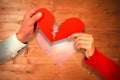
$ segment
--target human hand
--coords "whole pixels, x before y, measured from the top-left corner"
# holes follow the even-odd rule
[[[69,37],[71,38],[75,38],[75,45],[77,49],[81,49],[81,48],[86,50],[85,55],[88,59],[89,58],[94,54],[95,47],[94,46],[94,39],[92,35],[84,33],[76,33],[74,34],[73,34]]]
[[[39,13],[35,14],[36,12],[36,10],[32,10],[26,14],[24,18],[23,24],[19,31],[18,31],[16,35],[19,40],[24,43],[25,43],[31,39],[34,35],[36,31],[36,27],[34,26],[35,22],[41,18],[42,17],[42,13]]]

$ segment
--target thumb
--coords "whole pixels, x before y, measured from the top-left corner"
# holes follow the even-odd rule
[[[67,38],[75,38],[79,36],[79,33],[75,33],[71,35]]]
[[[85,56],[89,59],[94,53],[94,49],[92,50],[88,49],[87,51],[86,49]]]
[[[39,13],[35,14],[32,18],[32,22],[33,24],[37,21],[42,17],[42,13]]]
[[[85,54],[86,58],[88,58],[89,60],[90,56],[89,53],[90,55],[90,50],[86,50]]]

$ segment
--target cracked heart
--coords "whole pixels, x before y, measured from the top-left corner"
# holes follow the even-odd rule
[[[74,44],[74,40],[72,39],[68,39],[68,36],[73,35],[71,34],[82,32],[84,29],[84,23],[78,18],[70,18],[66,20],[58,27],[54,25],[55,19],[54,15],[52,15],[52,13],[46,9],[44,8],[40,9],[38,9],[36,13],[40,12],[42,13],[42,17],[41,19],[37,21],[38,28],[41,29],[38,32],[37,36],[37,40],[41,48],[43,48],[47,54],[51,57],[52,57],[53,61],[54,59],[55,61],[58,65],[62,65],[70,56],[71,55],[75,52]]]

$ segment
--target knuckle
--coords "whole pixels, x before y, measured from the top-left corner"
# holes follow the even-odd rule
[[[88,49],[91,49],[91,45],[88,45]]]

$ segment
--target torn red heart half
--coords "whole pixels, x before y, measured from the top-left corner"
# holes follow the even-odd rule
[[[39,28],[44,34],[47,38],[49,40],[52,42],[54,41],[52,34],[53,29],[52,28],[53,24],[54,25],[55,18],[54,17],[47,9],[43,8],[42,9],[38,9],[36,12],[36,13],[41,12],[42,14],[42,18],[40,18],[37,22],[37,24]]]
[[[52,27],[54,26],[54,24],[55,18],[53,14],[52,16],[52,13],[46,9],[44,8],[40,9],[38,9],[36,13],[41,12],[42,14],[42,18],[41,19],[37,21],[37,24],[39,28],[44,34],[50,42],[54,42],[59,40],[64,39],[73,34],[76,33],[82,32],[84,29],[84,23],[78,18],[70,18],[68,19],[59,26],[58,31],[57,33],[56,31],[56,36],[53,38],[52,32],[54,31]]]
[[[56,34],[55,41],[60,40],[66,38],[74,33],[79,33],[83,31],[84,29],[84,24],[80,19],[76,18],[71,18],[67,19],[64,23],[63,22],[59,28],[59,30]]]

